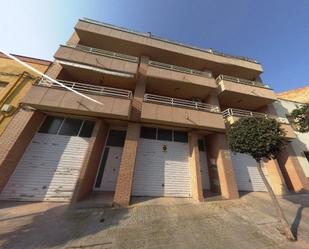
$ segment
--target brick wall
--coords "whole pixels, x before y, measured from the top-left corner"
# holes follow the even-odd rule
[[[33,137],[40,125],[43,120],[44,116],[42,113],[30,111],[23,110],[19,110],[14,117],[0,137],[0,192],[4,188],[7,182],[14,171],[17,165],[28,145],[31,141]]]
[[[196,132],[189,132],[189,137],[188,135],[189,140],[190,158],[189,157],[191,175],[192,183],[191,181],[192,191],[192,198],[195,200],[199,201],[203,201],[204,199],[203,195],[202,182],[201,176],[200,161],[198,145],[198,136]]]
[[[84,160],[83,164],[77,184],[74,193],[72,200],[72,204],[84,198],[92,192],[94,183],[99,165],[102,153],[105,143],[108,131],[108,125],[102,120],[97,120],[89,145],[87,153]]]
[[[114,199],[113,204],[116,206],[128,206],[130,202],[131,192],[132,187],[135,164],[137,149],[140,133],[140,124],[134,123],[129,123],[128,126],[125,143],[123,149],[123,151],[117,181]]]
[[[227,142],[225,134],[218,134],[220,133],[215,134],[207,135],[206,140],[207,155],[209,166],[212,160],[214,161],[217,167],[219,178],[221,191],[221,195],[225,198],[230,199],[238,198],[239,196],[237,184],[235,175]]]

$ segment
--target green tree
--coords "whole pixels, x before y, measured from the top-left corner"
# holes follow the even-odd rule
[[[229,126],[227,134],[228,138],[229,146],[232,152],[244,153],[253,157],[256,161],[258,170],[274,205],[279,219],[283,227],[283,231],[287,239],[292,240],[296,239],[291,231],[290,226],[282,210],[276,197],[261,168],[261,160],[266,159],[275,159],[280,151],[285,147],[284,138],[285,132],[280,128],[280,124],[274,119],[263,117],[249,117],[247,118],[242,118]]]
[[[309,132],[309,104],[305,104],[293,110],[290,115],[291,119],[291,122],[294,128],[298,131],[303,133],[308,132]]]

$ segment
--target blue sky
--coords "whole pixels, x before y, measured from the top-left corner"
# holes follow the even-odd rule
[[[11,53],[18,54],[52,60],[53,56],[59,45],[65,43],[73,31],[73,27],[79,18],[85,17],[146,32],[150,31],[154,34],[173,40],[205,48],[209,48],[235,55],[241,55],[256,59],[263,64],[264,71],[262,75],[263,81],[273,87],[277,92],[309,85],[309,0],[303,0],[215,0],[211,1],[203,0],[93,0],[1,0],[0,28],[1,34],[0,47]]]

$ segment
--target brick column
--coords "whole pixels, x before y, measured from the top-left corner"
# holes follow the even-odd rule
[[[0,192],[2,191],[6,184],[9,179],[13,173],[19,161],[23,155],[28,145],[31,141],[36,132],[40,125],[43,120],[44,116],[42,113],[30,111],[23,110],[19,110],[15,115],[2,134],[0,138]]]
[[[278,158],[279,165],[281,169],[287,183],[294,191],[298,192],[302,190],[309,190],[309,182],[306,177],[294,151],[290,143],[288,143],[286,147],[280,154]]]
[[[265,159],[264,164],[267,169],[268,175],[268,179],[273,191],[277,195],[282,195],[286,193],[287,192],[287,188],[282,174],[279,167],[277,160],[266,160]]]
[[[200,161],[198,145],[198,135],[197,133],[192,131],[193,132],[189,132],[189,144],[190,156],[189,160],[191,175],[192,198],[195,200],[199,201],[203,201],[204,200],[203,195],[202,182],[201,178]]]
[[[138,78],[137,80],[132,103],[132,110],[131,114],[130,119],[131,120],[135,122],[139,122],[140,120],[142,108],[142,104],[145,92],[146,84],[145,79],[146,81],[146,75],[148,67],[149,58],[148,57],[142,56],[140,60],[140,62],[138,72]]]
[[[225,134],[216,133],[206,136],[206,146],[208,159],[210,164],[214,163],[217,167],[220,184],[221,194],[224,198],[231,199],[239,198],[239,196],[236,179],[234,172],[234,170],[231,159],[230,153],[227,142]]]
[[[121,160],[117,181],[114,198],[113,204],[116,206],[128,206],[130,202],[131,192],[133,181],[134,170],[138,143],[139,138],[140,134],[140,124],[136,123],[129,123],[128,125],[126,137]]]
[[[102,120],[97,120],[96,124],[90,140],[89,146],[81,170],[71,202],[74,203],[84,198],[92,192],[94,183],[100,162],[108,131],[108,125]]]

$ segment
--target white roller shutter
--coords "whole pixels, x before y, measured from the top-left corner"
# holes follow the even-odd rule
[[[140,139],[139,142],[134,177],[133,190],[132,195],[139,196],[163,196],[186,197],[191,197],[191,178],[188,159],[189,157],[189,148],[188,143],[163,141],[159,140],[145,139]],[[164,153],[163,148],[165,144],[167,149]]]
[[[23,156],[6,186],[0,196],[1,199],[12,200],[37,201],[62,201],[67,202],[71,199],[89,143],[89,138],[49,134],[41,133],[37,133],[27,148]]]
[[[232,160],[235,172],[238,188],[239,191],[267,191],[266,186],[265,186],[256,166],[256,162],[253,158],[248,155],[237,153],[236,154],[232,153],[231,152]],[[264,173],[268,178],[268,173],[266,168],[262,163],[262,168]]]

